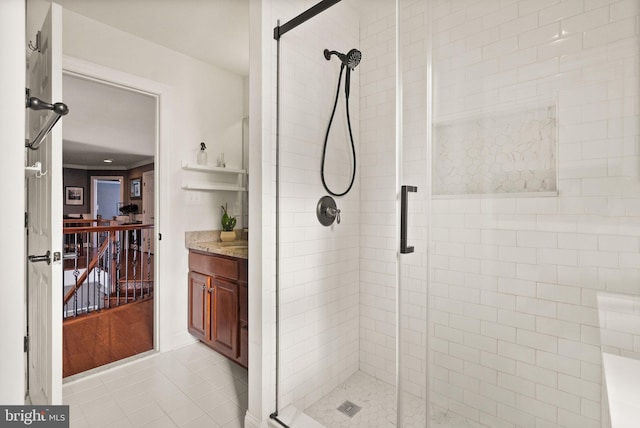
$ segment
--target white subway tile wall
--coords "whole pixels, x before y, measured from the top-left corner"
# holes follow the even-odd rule
[[[434,127],[444,118],[537,104],[542,100],[553,100],[558,107],[558,197],[526,198],[439,199],[431,201],[431,281],[429,288],[431,403],[435,418],[454,414],[479,427],[601,427],[607,424],[602,412],[601,338],[608,347],[631,355],[638,351],[637,331],[620,331],[625,315],[607,316],[608,330],[601,335],[598,317],[598,300],[603,292],[640,296],[640,193],[638,148],[640,117],[639,94],[640,71],[639,2],[635,0],[513,0],[436,0],[431,10],[433,19]]]

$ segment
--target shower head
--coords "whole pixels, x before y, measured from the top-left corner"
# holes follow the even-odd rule
[[[342,53],[335,51],[330,51],[327,49],[324,50],[324,56],[326,60],[330,60],[332,55],[336,55],[341,61],[341,73],[346,65],[345,94],[348,99],[350,91],[350,72],[358,66],[362,58],[362,53],[358,50],[354,48],[349,51],[346,55]]]
[[[351,70],[355,69],[356,66],[358,66],[362,58],[362,52],[356,49],[351,49],[347,54],[347,65]]]
[[[351,49],[346,55],[342,53],[335,51],[329,51],[328,49],[324,49],[324,55],[325,59],[330,60],[332,55],[336,55],[341,61],[343,66],[347,66],[351,70],[355,69],[361,61],[362,54],[359,50],[355,49]]]

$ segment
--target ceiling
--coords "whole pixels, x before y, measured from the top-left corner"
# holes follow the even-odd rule
[[[77,13],[179,52],[244,76],[248,76],[249,68],[249,0],[54,0],[65,8]]]
[[[63,75],[64,100],[73,113],[63,117],[63,160],[65,165],[89,168],[99,168],[128,169],[153,161],[156,137],[156,99],[151,96],[77,77]],[[105,164],[103,159],[111,159],[113,163]]]
[[[54,0],[65,8],[111,26],[213,65],[247,77],[249,70],[249,0]],[[72,107],[73,113],[64,118],[63,133],[63,156],[65,165],[87,168],[101,168],[128,169],[152,161],[155,148],[155,99],[150,96],[79,78],[65,75],[63,82],[65,103]],[[113,163],[106,165],[103,159],[113,159]]]

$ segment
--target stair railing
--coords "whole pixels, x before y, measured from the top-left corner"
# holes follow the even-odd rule
[[[135,224],[121,224],[117,222],[97,219],[74,219],[64,221],[64,265],[63,318],[73,317],[83,314],[113,307],[153,296],[153,258],[151,244],[153,225]]]

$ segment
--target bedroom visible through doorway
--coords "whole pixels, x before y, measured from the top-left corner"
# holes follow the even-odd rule
[[[84,75],[67,72],[63,78],[65,100],[74,105],[76,114],[65,122],[63,133],[63,180],[65,188],[82,189],[82,198],[64,206],[64,244],[63,351],[63,375],[66,379],[103,367],[110,367],[113,363],[154,349],[156,341],[155,310],[155,219],[153,208],[156,204],[153,180],[143,187],[143,177],[155,176],[155,158],[158,142],[158,96]],[[98,104],[90,100],[102,100]]]

